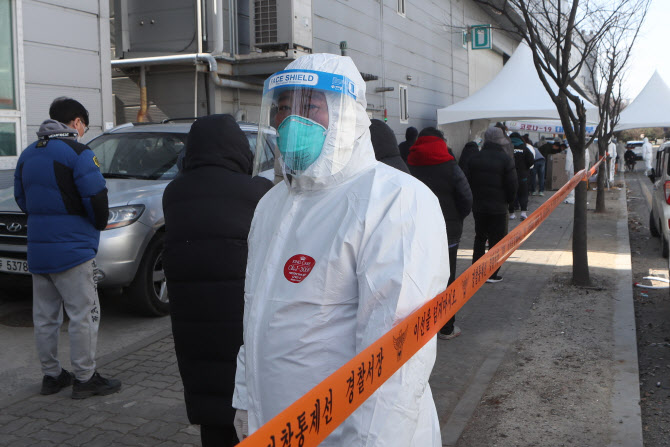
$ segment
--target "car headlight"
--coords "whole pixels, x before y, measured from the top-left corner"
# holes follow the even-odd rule
[[[117,207],[109,208],[109,212],[108,223],[105,229],[106,230],[123,227],[131,224],[138,220],[145,209],[145,205],[128,205]]]

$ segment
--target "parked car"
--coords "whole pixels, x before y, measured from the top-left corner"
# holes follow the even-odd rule
[[[102,134],[88,143],[100,163],[100,169],[107,182],[109,202],[109,218],[107,227],[101,233],[95,276],[100,289],[123,289],[130,297],[133,307],[143,315],[158,316],[168,314],[169,301],[162,261],[164,234],[164,222],[162,198],[165,187],[178,173],[177,160],[184,148],[191,123],[125,124]],[[15,282],[15,275],[29,275],[27,264],[27,216],[21,212],[14,200],[13,187],[0,190],[0,284],[5,281]],[[276,134],[264,133],[262,142],[269,168],[273,164]],[[252,123],[239,122],[249,141],[253,152],[256,147],[258,126]]]
[[[628,141],[626,144],[626,149],[631,148],[636,156],[636,160],[642,160],[643,158],[642,149],[643,141]]]
[[[654,184],[653,191],[649,225],[652,236],[660,238],[660,243],[661,253],[663,257],[668,258],[670,253],[670,150],[670,142],[666,142],[657,150],[655,169],[655,177],[651,180]]]

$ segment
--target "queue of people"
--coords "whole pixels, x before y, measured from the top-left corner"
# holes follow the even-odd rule
[[[192,125],[177,177],[167,186],[163,199],[166,237],[163,255],[175,347],[189,421],[200,426],[202,446],[233,446],[258,429],[454,281],[464,219],[474,213],[473,264],[504,237],[518,208],[521,221],[527,217],[529,194],[544,194],[545,159],[560,148],[560,141],[534,148],[527,135],[507,134],[503,124],[486,129],[482,147],[468,142],[457,160],[444,133],[435,128],[407,129],[405,141],[399,145],[392,129],[382,121],[368,119],[365,82],[350,57],[316,54],[301,57],[265,82],[260,124],[277,130],[279,183],[252,176],[253,156],[247,139],[231,115],[200,116]],[[107,221],[106,185],[92,150],[76,141],[88,127],[88,112],[75,100],[58,98],[38,135],[40,139],[21,154],[16,173],[16,201],[29,217],[28,260],[34,283],[34,316],[37,347],[44,374],[41,394],[52,394],[74,383],[72,398],[111,394],[122,388],[119,380],[103,378],[95,369],[95,344],[100,313],[92,270],[100,233]],[[441,446],[440,427],[428,380],[435,362],[437,341],[433,338],[320,444],[324,446],[365,445]],[[55,353],[64,306],[69,316],[73,374],[62,368]],[[54,171],[50,195],[61,201],[46,201],[38,194],[37,179],[46,162]],[[439,332],[439,339],[450,340],[462,334],[453,317]],[[54,244],[74,228],[82,241]],[[493,284],[504,280],[497,269],[486,281]]]

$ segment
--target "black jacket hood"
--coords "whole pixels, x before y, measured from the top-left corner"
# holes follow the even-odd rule
[[[184,160],[184,172],[202,166],[222,166],[232,171],[251,175],[253,164],[253,156],[246,136],[232,116],[227,114],[217,114],[199,118],[194,122],[188,135]]]
[[[375,154],[377,160],[391,166],[404,172],[409,173],[407,166],[401,157],[396,137],[392,129],[387,124],[380,120],[372,118],[370,128],[371,140]]]

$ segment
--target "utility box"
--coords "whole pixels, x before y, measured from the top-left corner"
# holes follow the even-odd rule
[[[253,45],[262,52],[273,51],[281,51],[291,49],[297,49],[311,51],[313,47],[312,18],[312,0],[253,0]]]
[[[566,153],[560,153],[558,154],[552,154],[550,157],[549,169],[547,175],[547,190],[558,190],[568,182],[569,178],[565,171]]]

